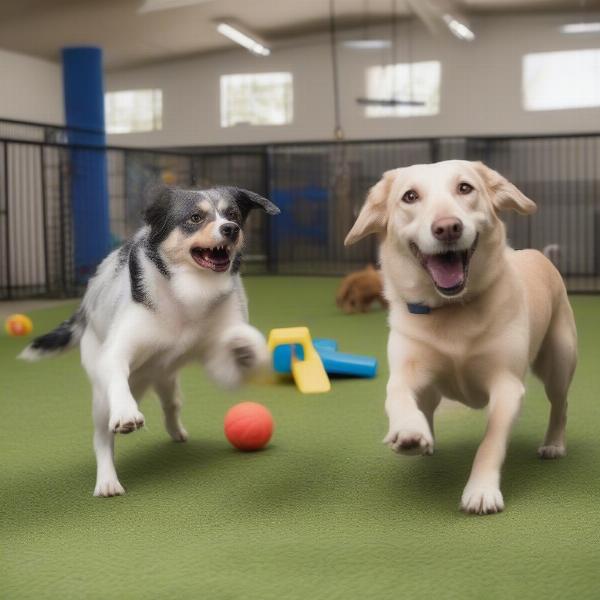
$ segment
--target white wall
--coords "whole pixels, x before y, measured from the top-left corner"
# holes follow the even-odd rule
[[[0,118],[7,118],[56,124],[64,124],[64,118],[62,76],[61,66],[56,63],[0,49]]]
[[[311,46],[276,49],[269,58],[258,58],[245,51],[234,50],[186,60],[160,63],[152,66],[107,74],[105,80],[107,90],[146,88],[163,88],[163,130],[159,132],[108,136],[110,143],[141,145],[202,145],[328,138],[333,129],[332,88],[325,45],[316,44]],[[239,126],[231,128],[220,128],[220,76],[224,74],[262,71],[292,71],[294,79],[294,122],[288,126]]]
[[[559,33],[558,26],[562,23],[581,20],[581,14],[569,15],[548,14],[540,16],[482,17],[471,20],[478,39],[471,43],[461,42],[446,34],[433,37],[418,23],[399,25],[398,61],[435,59],[442,62],[441,110],[439,115],[428,117],[398,118],[367,118],[355,99],[365,95],[365,71],[368,66],[389,62],[389,53],[384,57],[381,51],[357,51],[339,47],[340,81],[342,125],[347,139],[398,138],[404,137],[503,134],[521,134],[600,131],[600,108],[536,112],[524,112],[521,103],[521,63],[523,55],[532,52],[588,48],[600,48],[600,34],[566,36]],[[106,77],[107,90],[159,87],[163,89],[163,131],[150,133],[110,136],[110,143],[146,146],[200,145],[332,139],[334,128],[330,49],[325,38],[321,36],[308,39],[288,41],[287,47],[277,45],[269,58],[257,58],[244,51],[237,50],[110,73]],[[294,123],[284,126],[243,126],[221,129],[219,114],[219,78],[221,74],[289,70],[294,75]],[[389,36],[389,28],[381,32]]]

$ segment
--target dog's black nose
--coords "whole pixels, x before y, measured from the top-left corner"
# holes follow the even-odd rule
[[[438,219],[432,223],[431,229],[433,236],[440,241],[449,242],[455,242],[461,237],[463,230],[463,224],[460,219],[452,217]]]
[[[219,230],[221,234],[224,237],[234,242],[238,237],[240,231],[240,227],[234,223],[227,223],[220,226]]]

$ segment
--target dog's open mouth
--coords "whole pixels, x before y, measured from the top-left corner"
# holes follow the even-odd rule
[[[216,272],[224,272],[229,268],[230,262],[229,248],[226,246],[218,246],[220,247],[208,248],[193,247],[191,251],[191,256],[198,265],[204,268],[212,270]]]
[[[465,288],[467,283],[470,261],[475,251],[478,240],[478,235],[470,248],[463,250],[451,250],[436,254],[425,254],[421,252],[417,245],[413,242],[410,243],[410,249],[430,276],[435,286],[439,292],[445,296],[455,296],[461,293]]]

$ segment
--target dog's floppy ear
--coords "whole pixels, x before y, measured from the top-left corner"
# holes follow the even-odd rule
[[[536,204],[519,190],[515,185],[511,183],[504,177],[494,170],[488,167],[483,162],[473,162],[474,166],[482,177],[484,181],[491,193],[493,207],[498,212],[508,210],[513,210],[521,214],[526,215],[532,214],[536,212],[537,208]]]
[[[145,193],[147,205],[143,213],[143,217],[146,224],[150,226],[152,238],[156,240],[160,240],[165,237],[164,233],[171,225],[169,221],[170,213],[170,206],[172,202],[173,188],[167,186],[161,183],[157,183],[150,186]]]
[[[268,199],[254,192],[244,189],[236,187],[226,187],[225,190],[232,195],[242,214],[243,220],[245,220],[250,211],[256,208],[260,208],[270,215],[276,215],[281,212],[279,208]]]
[[[161,183],[155,183],[148,187],[145,192],[146,202],[146,206],[143,213],[144,221],[151,226],[161,219],[160,218],[168,210],[171,200],[171,188]]]
[[[370,189],[365,202],[352,228],[345,238],[344,245],[348,246],[373,233],[381,233],[385,232],[388,216],[387,201],[393,180],[393,176],[397,170],[391,170],[384,173],[380,181]]]

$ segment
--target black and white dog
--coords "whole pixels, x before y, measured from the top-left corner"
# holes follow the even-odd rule
[[[246,296],[239,276],[244,224],[250,209],[261,208],[272,216],[281,212],[274,204],[253,192],[233,187],[221,187],[201,191],[166,188],[155,189],[145,214],[145,225],[124,245],[106,257],[91,281],[78,311],[53,331],[34,340],[19,357],[30,361],[58,353],[80,344],[82,361],[93,388],[94,445],[97,462],[96,496],[113,496],[125,493],[114,467],[114,433],[131,433],[144,425],[144,417],[138,408],[138,403],[148,387],[153,387],[161,401],[167,430],[174,441],[185,442],[187,434],[180,420],[181,400],[176,372],[188,361],[199,360],[213,379],[227,387],[236,386],[269,361],[265,339],[259,331],[249,325]]]

